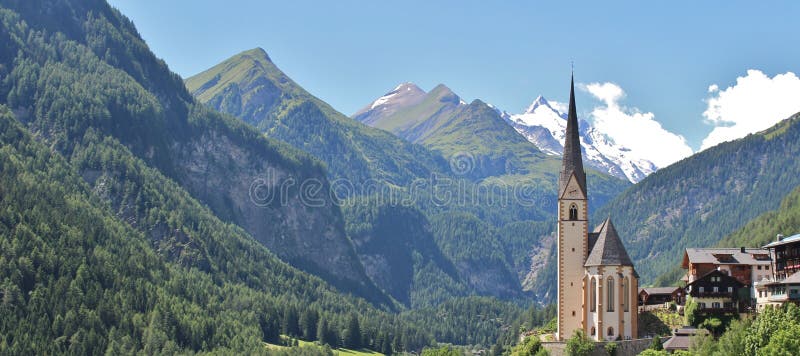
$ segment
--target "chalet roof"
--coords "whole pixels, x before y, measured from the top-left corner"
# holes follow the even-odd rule
[[[696,335],[702,333],[704,334],[709,332],[704,329],[700,329],[692,327],[684,327],[675,330],[672,337],[662,344],[665,350],[688,350],[691,344],[691,338]]]
[[[691,345],[691,336],[687,335],[675,335],[662,344],[665,350],[688,350]]]
[[[562,167],[560,172],[559,187],[559,197],[563,196],[571,176],[574,172],[578,184],[584,194],[588,194],[586,187],[586,176],[583,167],[577,115],[574,94],[574,79],[571,78],[570,96],[564,150],[562,158]]]
[[[599,233],[596,241],[585,263],[585,266],[599,266],[610,265],[633,266],[633,264],[627,253],[625,248],[621,241],[613,224],[609,216],[598,228]]]
[[[768,281],[765,283],[760,284],[764,286],[775,285],[800,284],[800,272],[796,272],[794,273],[788,277],[780,281]]]
[[[678,287],[650,287],[648,288],[641,288],[639,293],[644,292],[645,292],[649,295],[655,295],[660,294],[662,295],[671,294],[680,288]]]
[[[795,273],[783,280],[783,284],[800,284],[800,272],[795,272]]]
[[[734,277],[731,276],[720,270],[716,269],[711,271],[696,279],[690,283],[687,284],[687,287],[701,282],[705,282],[706,279],[711,276],[716,274],[726,279],[729,279],[734,281],[739,285],[744,286],[744,284]]]
[[[800,242],[800,234],[796,234],[782,239],[779,241],[774,241],[762,247],[764,248],[771,248],[773,247],[787,244]]]
[[[695,264],[700,264],[705,263],[718,265],[727,264],[731,264],[736,265],[740,264],[751,265],[770,265],[771,261],[768,250],[761,248],[745,248],[745,252],[741,252],[741,248],[686,248],[685,257],[688,258],[688,262]],[[755,255],[765,255],[767,259],[757,259]]]

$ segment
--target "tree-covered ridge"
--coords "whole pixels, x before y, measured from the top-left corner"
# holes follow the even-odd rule
[[[413,308],[435,305],[455,296],[467,295],[467,287],[451,261],[440,249],[436,241],[430,224],[425,216],[418,210],[409,206],[395,205],[382,203],[376,198],[362,200],[357,204],[346,206],[347,230],[365,267],[370,278],[387,293],[402,303]]]
[[[358,313],[366,340],[374,340],[379,333],[400,335],[410,333],[390,315],[376,310],[362,300],[341,296],[317,278],[308,276],[281,262],[237,227],[219,222],[208,211],[182,193],[174,183],[149,177],[157,174],[138,163],[114,142],[99,142],[79,152],[81,164],[97,163],[112,171],[132,176],[125,186],[109,186],[105,193],[92,189],[66,160],[33,139],[4,106],[0,108],[0,265],[0,300],[0,352],[13,354],[72,353],[125,353],[140,350],[152,353],[162,352],[227,350],[251,353],[265,351],[262,341],[273,341],[293,316],[285,310],[311,310],[317,313],[317,324],[322,321],[343,331],[349,314]],[[120,204],[105,204],[104,197],[139,180],[150,181],[139,192],[143,195],[165,193],[162,204],[148,208],[144,219],[132,223],[124,207],[135,197],[129,196]],[[152,241],[152,231],[137,231],[134,226],[152,226],[156,229],[172,230],[172,241]],[[428,343],[424,336],[421,344],[408,344],[403,346],[418,348]],[[112,182],[106,174],[102,181]]]
[[[778,234],[789,236],[800,233],[800,186],[785,196],[777,209],[768,211],[751,220],[739,229],[718,241],[715,245],[721,247],[761,247],[775,240]],[[661,275],[655,282],[660,285],[669,285],[677,283],[684,272],[678,264],[670,270]]]
[[[679,258],[686,247],[702,247],[713,246],[724,237],[739,229],[752,219],[765,212],[775,209],[786,195],[800,184],[800,165],[795,158],[800,152],[800,115],[795,115],[768,130],[713,147],[660,170],[629,189],[595,214],[596,219],[611,215],[645,284],[650,282],[679,263]]]
[[[723,247],[760,247],[774,241],[779,234],[786,236],[790,236],[800,233],[800,186],[785,196],[777,209],[766,212],[751,220],[740,229],[720,240],[717,245]]]
[[[194,102],[179,78],[168,70],[165,64],[155,58],[126,19],[103,2],[83,1],[37,1],[33,2],[10,2],[0,9],[2,52],[0,97],[33,132],[66,157],[71,158],[85,145],[86,134],[91,131],[102,143],[108,136],[117,141],[145,164],[175,182],[191,196],[209,207],[216,216],[238,225],[285,260],[308,271],[315,272],[341,287],[380,302],[386,299],[367,279],[344,230],[344,221],[338,208],[331,200],[323,164],[284,143],[268,139],[238,120],[216,113]],[[252,189],[257,182],[260,191],[276,192],[281,183],[288,179],[319,182],[321,206],[302,205],[298,186],[282,191],[285,195],[266,203],[253,201]],[[97,168],[87,166],[79,174],[91,179]],[[304,244],[317,244],[328,251],[296,248]]]

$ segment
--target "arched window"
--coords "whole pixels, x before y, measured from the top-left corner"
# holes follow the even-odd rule
[[[593,325],[591,329],[591,334],[589,335],[594,336],[596,333],[596,329]]]
[[[572,204],[569,209],[569,220],[578,220],[578,213],[577,206],[574,204]]]
[[[614,336],[614,331],[613,327],[609,327],[607,330],[607,335],[610,336]]]
[[[596,311],[597,303],[597,283],[596,279],[593,277],[591,278],[590,289],[590,309],[591,313]]]
[[[630,292],[629,285],[629,278],[627,277],[626,276],[623,282],[623,311],[628,313],[629,309],[629,301],[630,295],[629,297]]]
[[[607,280],[607,298],[606,302],[607,306],[607,311],[609,312],[613,312],[614,310],[614,305],[615,301],[614,294],[614,281],[613,277],[609,277]]]

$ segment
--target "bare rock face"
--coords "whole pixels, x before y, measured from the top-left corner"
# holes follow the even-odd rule
[[[184,163],[181,182],[192,195],[197,197],[206,204],[220,217],[243,228],[282,259],[295,266],[321,276],[341,287],[354,288],[369,288],[369,281],[344,230],[343,220],[339,208],[333,204],[329,191],[330,187],[322,172],[311,169],[307,172],[290,171],[271,160],[265,159],[232,142],[229,137],[218,132],[211,131],[203,134],[201,138],[183,147],[174,147]]]

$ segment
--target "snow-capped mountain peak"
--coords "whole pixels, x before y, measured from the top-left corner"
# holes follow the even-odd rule
[[[538,108],[543,107],[553,111],[557,111],[550,105],[549,101],[546,98],[541,95],[539,95],[528,107],[525,112],[526,113],[534,113]]]
[[[391,91],[383,96],[377,99],[370,105],[370,109],[374,109],[380,106],[388,103],[392,100],[401,100],[405,97],[415,97],[425,95],[425,92],[413,83],[408,82],[400,84]]]
[[[635,153],[628,148],[617,144],[586,121],[581,120],[580,124],[581,130],[580,134],[583,156],[586,163],[594,168],[622,179],[626,179],[635,183],[658,169],[651,161],[636,157]],[[567,113],[558,110],[562,105],[552,105],[547,99],[540,95],[533,102],[522,114],[511,115],[505,119],[521,134],[547,154],[562,155],[565,137]]]

